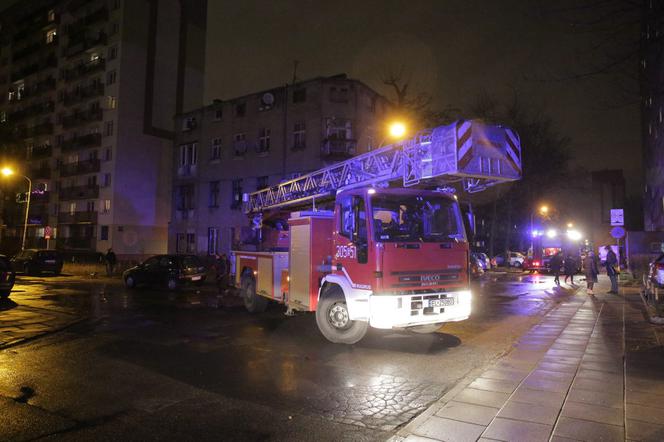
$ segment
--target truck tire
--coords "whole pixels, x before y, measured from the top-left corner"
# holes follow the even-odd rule
[[[328,286],[321,295],[316,311],[316,321],[319,329],[325,338],[334,343],[347,344],[354,344],[361,340],[367,332],[369,326],[368,322],[364,321],[350,320],[349,318],[347,306],[343,292],[338,286]]]
[[[265,311],[269,301],[256,293],[255,279],[247,277],[242,279],[241,292],[245,307],[250,313],[261,313]]]

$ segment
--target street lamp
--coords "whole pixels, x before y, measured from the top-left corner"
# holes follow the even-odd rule
[[[31,196],[32,186],[32,182],[28,177],[23,175],[18,175],[27,180],[28,184],[28,188],[25,213],[21,251],[25,250],[25,246],[27,233],[29,210]],[[0,172],[3,176],[8,177],[15,173],[11,168],[7,167],[3,167]]]
[[[398,139],[403,137],[406,133],[406,126],[403,122],[397,121],[390,123],[388,130],[389,134],[392,138]]]

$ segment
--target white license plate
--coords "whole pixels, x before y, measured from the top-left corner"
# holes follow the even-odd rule
[[[190,279],[193,281],[196,281],[201,280],[202,277],[200,276],[194,276]]]
[[[452,298],[443,298],[441,299],[437,299],[429,300],[429,307],[442,307],[454,305],[456,299]]]
[[[54,260],[45,260],[44,262],[47,264],[54,264],[57,262]]]

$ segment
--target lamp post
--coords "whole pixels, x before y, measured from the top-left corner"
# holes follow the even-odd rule
[[[531,254],[534,254],[534,234],[533,236],[534,218],[536,211],[539,215],[543,216],[547,215],[549,211],[549,207],[546,205],[542,205],[535,211],[531,212],[530,221],[530,228],[531,244],[530,251],[531,249]]]
[[[29,211],[31,197],[32,183],[28,177],[24,175],[18,175],[27,180],[28,184],[28,188],[25,213],[22,240],[21,251],[25,250],[25,245],[26,241]],[[5,167],[0,170],[3,176],[8,177],[14,174],[14,172],[10,167]]]

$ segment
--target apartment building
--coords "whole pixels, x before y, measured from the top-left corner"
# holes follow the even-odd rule
[[[34,183],[28,220],[28,246],[50,246],[65,250],[103,251],[112,246],[121,257],[166,252],[170,210],[171,148],[174,134],[173,115],[202,106],[207,0],[180,1],[176,0],[36,0],[28,2],[17,2],[0,15],[0,121],[17,134],[20,147],[14,167]],[[24,204],[5,204],[2,243],[4,250],[15,249],[22,232]]]
[[[229,251],[247,233],[248,220],[242,209],[242,195],[367,151],[384,143],[384,126],[391,108],[387,100],[360,81],[348,78],[343,74],[330,77],[317,78],[279,87],[228,100],[218,100],[200,109],[177,116],[173,160],[173,207],[169,235],[169,252],[211,254]]]

